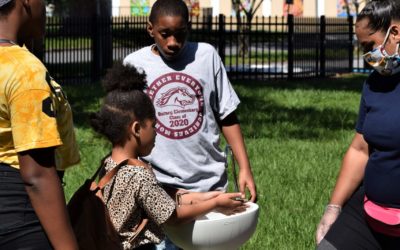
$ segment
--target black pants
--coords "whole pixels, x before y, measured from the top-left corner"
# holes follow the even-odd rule
[[[20,174],[18,170],[11,167],[0,163],[0,250],[48,250],[53,249],[33,209]]]
[[[320,250],[330,249],[347,250],[355,250],[359,249],[372,250],[378,249],[389,250],[396,250],[400,249],[400,238],[388,236],[374,232],[368,225],[365,219],[365,213],[363,208],[364,198],[364,190],[361,186],[353,195],[343,208],[342,212],[336,221],[325,236],[324,243],[317,248]]]

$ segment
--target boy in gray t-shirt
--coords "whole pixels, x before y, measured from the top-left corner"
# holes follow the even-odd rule
[[[227,176],[225,168],[225,157],[219,146],[219,136],[221,131],[232,149],[240,169],[238,179],[240,190],[244,195],[246,187],[249,191],[253,202],[256,198],[256,189],[241,130],[235,113],[239,100],[228,79],[225,69],[219,56],[211,45],[204,43],[196,43],[186,42],[190,25],[187,7],[182,0],[158,0],[152,8],[149,20],[148,29],[150,36],[154,38],[156,44],[141,49],[127,56],[124,60],[124,64],[131,64],[146,71],[148,88],[147,93],[153,102],[156,110],[157,123],[156,127],[157,135],[155,146],[150,156],[146,158],[152,165],[157,178],[163,185],[195,191],[225,190],[227,185]]]

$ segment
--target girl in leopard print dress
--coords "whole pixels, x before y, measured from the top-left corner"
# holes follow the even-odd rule
[[[218,192],[196,193],[189,193],[183,190],[169,190],[168,194],[158,183],[150,167],[138,159],[149,154],[154,146],[155,136],[155,112],[151,100],[143,91],[146,85],[146,75],[137,71],[134,67],[117,63],[107,74],[103,83],[106,94],[99,112],[91,114],[91,123],[93,128],[108,139],[112,145],[112,152],[105,160],[105,170],[109,171],[126,159],[130,159],[127,164],[121,167],[118,172],[105,188],[103,196],[113,223],[118,232],[124,249],[153,249],[154,244],[158,244],[164,237],[162,226],[166,223],[176,223],[189,222],[215,209],[226,214],[230,214],[243,211],[246,207],[242,201],[233,200],[244,196],[239,193],[224,193]],[[134,229],[138,227],[143,218],[148,218],[148,222],[137,237],[134,233]],[[170,197],[179,196],[179,205]]]

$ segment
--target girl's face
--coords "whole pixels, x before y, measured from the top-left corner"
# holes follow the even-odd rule
[[[146,119],[145,121],[140,124],[140,132],[139,130],[140,143],[138,151],[138,156],[146,156],[150,154],[154,146],[156,134],[155,127],[156,122],[155,119]]]
[[[385,30],[379,31],[373,31],[368,27],[369,21],[368,17],[356,22],[355,27],[355,32],[360,45],[363,49],[364,53],[366,53],[383,44],[385,38],[386,32]],[[396,43],[393,39],[392,40],[393,36],[389,36],[388,42],[386,43],[385,50],[389,53],[387,54],[392,54],[395,52],[396,48]]]

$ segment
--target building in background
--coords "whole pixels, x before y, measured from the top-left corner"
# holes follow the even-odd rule
[[[364,5],[366,1],[358,0],[361,4],[359,6],[355,6],[351,3],[348,10],[346,7],[345,0],[292,0],[293,4],[287,4],[287,0],[264,0],[255,15],[258,16],[283,16],[288,14],[293,14],[294,16],[315,17],[323,15],[327,17],[347,17],[348,12],[352,15],[356,14],[358,8],[361,9]],[[229,16],[234,15],[234,13],[231,0],[182,0],[185,1],[191,11],[191,16],[206,16],[210,15],[215,16],[222,14]],[[112,0],[113,6],[113,16],[140,15],[148,15],[155,0]],[[253,0],[242,0],[245,7]],[[260,0],[257,0],[256,5]],[[346,0],[350,2],[354,1]]]

